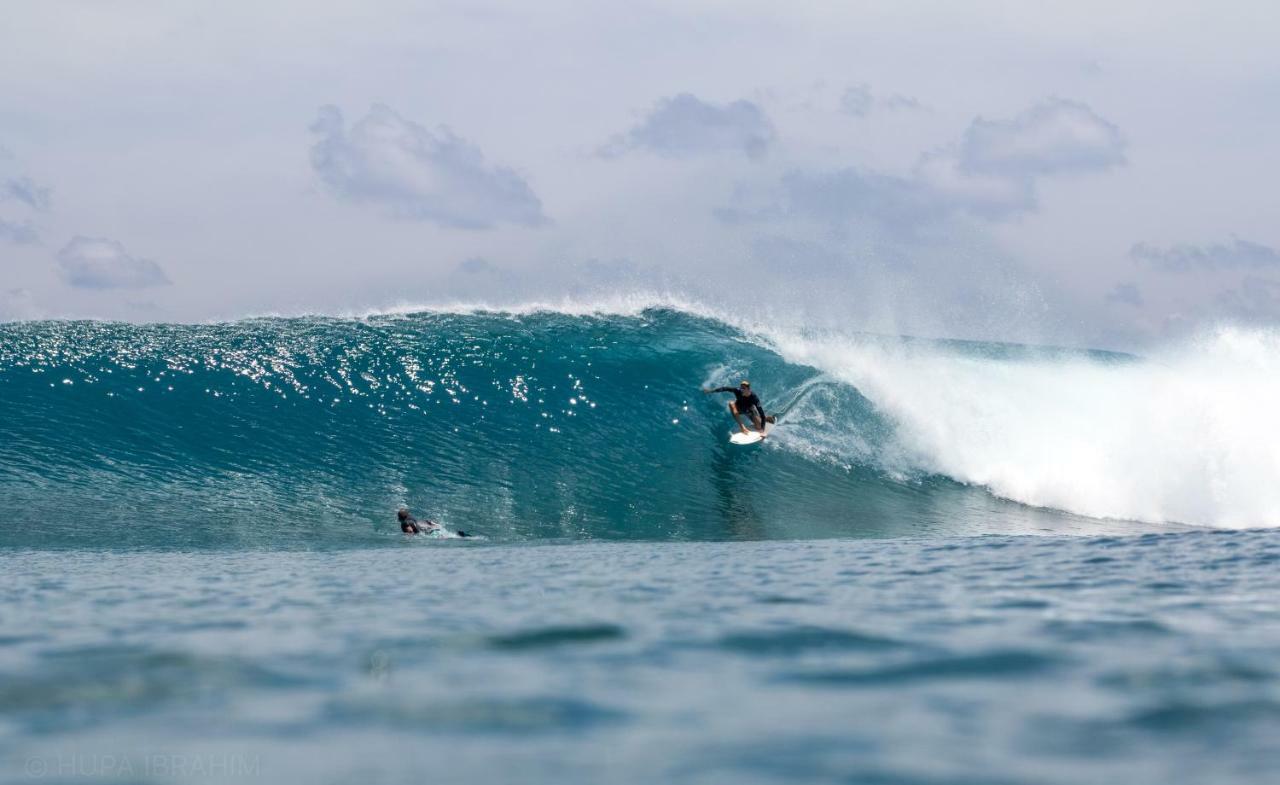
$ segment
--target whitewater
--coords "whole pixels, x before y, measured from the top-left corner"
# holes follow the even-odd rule
[[[1054,508],[1094,517],[1226,527],[1275,526],[1280,520],[1280,412],[1280,336],[1275,331],[1222,329],[1145,357],[1004,346],[872,341],[773,334],[772,343],[791,362],[812,364],[860,391],[896,427],[880,458],[884,465],[934,473],[987,488],[999,496],[1030,505]]]

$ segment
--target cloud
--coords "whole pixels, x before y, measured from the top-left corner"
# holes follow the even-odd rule
[[[1037,184],[1044,178],[1066,174],[1101,171],[1124,163],[1124,143],[1117,129],[1082,104],[1054,99],[1026,110],[1010,121],[998,122],[975,119],[956,144],[921,155],[911,172],[903,177],[854,167],[825,172],[794,171],[784,177],[770,206],[748,210],[740,205],[717,212],[722,219],[739,221],[790,216],[810,217],[838,223],[858,216],[907,233],[959,213],[997,221],[1037,209]],[[755,197],[740,192],[734,196],[741,202]]]
[[[722,152],[741,152],[752,158],[762,157],[775,140],[775,133],[769,118],[757,104],[742,99],[725,105],[708,103],[686,92],[675,96],[661,99],[646,118],[624,135],[614,140],[601,151],[605,156],[612,156],[633,150],[645,150],[659,155],[675,158]]]
[[[1137,285],[1133,283],[1122,283],[1116,285],[1106,296],[1107,303],[1118,303],[1140,308],[1144,302],[1141,292]]]
[[[383,207],[392,217],[427,221],[455,228],[486,229],[502,223],[537,226],[547,222],[541,203],[526,181],[510,168],[487,163],[480,149],[443,127],[433,131],[405,119],[385,105],[375,104],[364,118],[345,130],[342,112],[334,106],[323,106],[310,130],[319,137],[311,149],[312,168],[337,196],[353,202]]]
[[[0,189],[0,197],[13,198],[26,204],[33,209],[40,210],[45,210],[49,209],[51,189],[36,184],[30,177],[9,178]]]
[[[43,211],[48,209],[50,204],[50,189],[39,185],[27,176],[0,177],[0,202],[15,201],[20,202],[31,210]],[[0,216],[0,240],[19,245],[35,244],[39,242],[39,235],[30,221],[19,222]],[[12,155],[0,146],[0,161],[12,160]]]
[[[1036,185],[1041,178],[1068,174],[1104,171],[1125,163],[1125,142],[1118,128],[1081,103],[1053,99],[1029,108],[1008,121],[989,121],[979,117],[972,121],[957,144],[922,156],[914,173],[918,179],[956,209],[992,219],[999,219],[1036,209]]]
[[[93,289],[135,289],[171,284],[161,268],[155,262],[130,256],[119,242],[110,239],[75,236],[56,256],[63,275],[68,284],[76,288]]]
[[[965,133],[956,153],[960,166],[965,172],[1024,177],[1073,172],[1102,171],[1125,163],[1125,142],[1118,128],[1081,103],[1059,99],[1053,99],[1029,108],[1009,121],[992,121],[976,118]]]
[[[1280,266],[1280,251],[1265,245],[1234,238],[1230,243],[1217,243],[1206,245],[1177,244],[1163,248],[1144,243],[1135,244],[1130,251],[1130,257],[1159,271],[1173,273],[1182,273],[1197,270],[1261,269]]]
[[[30,222],[18,223],[10,222],[0,218],[0,240],[5,240],[17,245],[27,245],[39,243],[39,236]]]

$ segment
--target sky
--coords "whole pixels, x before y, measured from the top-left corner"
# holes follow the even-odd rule
[[[99,318],[139,321],[203,321],[261,314],[350,313],[408,304],[588,300],[638,292],[683,298],[813,326],[1136,349],[1223,323],[1274,325],[1280,316],[1280,77],[1280,5],[1244,1],[1039,4],[991,1],[874,3],[653,2],[539,3],[260,0],[254,3],[122,0],[46,0],[8,4],[0,28],[0,319]]]

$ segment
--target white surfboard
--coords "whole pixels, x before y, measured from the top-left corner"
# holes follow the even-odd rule
[[[763,441],[764,437],[760,432],[748,427],[748,433],[742,433],[740,429],[735,429],[731,431],[729,440],[732,444],[739,445],[748,445],[757,443]],[[772,432],[772,424],[766,423],[764,427],[764,434],[766,435]]]

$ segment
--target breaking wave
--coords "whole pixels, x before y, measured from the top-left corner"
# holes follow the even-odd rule
[[[341,317],[273,317],[203,325],[129,325],[94,321],[0,324],[0,545],[115,544],[161,547],[346,544],[398,539],[392,516],[397,505],[499,539],[582,538],[709,539],[826,536],[911,536],[985,532],[1098,531],[1118,521],[1232,527],[1280,524],[1280,336],[1266,331],[1224,330],[1150,358],[986,343],[913,340],[742,322],[689,303],[622,300],[613,303],[541,305],[497,311],[465,306]],[[758,449],[729,446],[726,396],[704,397],[698,388],[749,376],[784,425]]]

